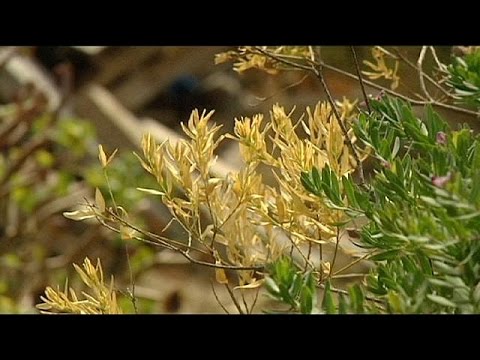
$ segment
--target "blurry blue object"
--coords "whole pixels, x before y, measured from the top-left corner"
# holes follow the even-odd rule
[[[186,97],[191,96],[199,89],[200,85],[200,80],[196,77],[190,74],[186,74],[178,77],[174,80],[167,90],[168,95],[177,100],[181,100]]]

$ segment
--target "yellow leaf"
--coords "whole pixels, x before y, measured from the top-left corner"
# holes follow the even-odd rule
[[[121,239],[124,240],[129,240],[133,239],[135,232],[135,230],[123,225],[120,226],[120,231]]]
[[[218,268],[216,268],[215,271],[216,281],[221,284],[228,284],[228,280],[224,269]]]
[[[102,166],[104,169],[107,165],[107,158],[105,153],[101,144],[98,145],[99,155],[99,159]]]
[[[88,208],[86,209],[69,212],[64,212],[63,215],[65,217],[72,220],[79,221],[91,218],[94,218],[96,215],[93,209]]]
[[[117,147],[114,151],[109,157],[107,161],[107,165],[112,161],[118,150],[118,149]]]
[[[96,188],[95,195],[95,202],[101,213],[104,213],[106,208],[106,206],[105,201],[101,192],[98,188]]]
[[[245,285],[242,285],[234,287],[234,290],[241,289],[252,289],[260,287],[264,282],[264,279],[259,280],[253,279],[253,282],[249,283]]]

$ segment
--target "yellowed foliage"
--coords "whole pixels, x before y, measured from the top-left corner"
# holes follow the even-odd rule
[[[74,263],[74,268],[82,281],[91,291],[92,293],[82,292],[80,296],[71,288],[66,285],[62,292],[58,287],[56,290],[50,287],[45,288],[45,296],[41,297],[43,303],[37,305],[37,308],[44,314],[62,313],[83,314],[121,314],[122,312],[117,302],[116,292],[114,290],[114,280],[112,276],[109,286],[105,284],[101,263],[99,258],[95,267],[88,258],[85,258],[82,268]]]
[[[267,122],[262,114],[235,119],[234,134],[220,134],[221,127],[212,123],[213,112],[194,110],[186,124],[180,124],[187,138],[173,143],[166,141],[159,143],[149,134],[144,135],[141,143],[143,156],[137,155],[144,169],[155,177],[159,188],[138,190],[154,195],[168,208],[171,217],[167,223],[178,222],[189,235],[189,245],[211,255],[211,264],[237,268],[238,286],[244,289],[252,288],[261,284],[262,275],[253,270],[276,260],[290,248],[304,245],[321,244],[337,241],[337,224],[347,217],[341,210],[334,210],[317,197],[306,191],[300,180],[301,172],[309,172],[314,166],[321,171],[327,164],[339,176],[349,175],[357,168],[357,164],[348,146],[330,105],[320,101],[313,109],[309,108],[299,116],[295,116],[295,109],[288,111],[278,104],[273,106]],[[95,195],[97,208],[91,206],[65,216],[78,220],[94,217],[116,223],[122,238],[128,240],[139,236],[129,223],[128,214],[118,205],[116,217],[106,211],[103,197],[98,190]],[[216,148],[226,139],[237,141],[244,164],[243,168],[221,177],[212,175],[212,167],[216,159]],[[344,99],[338,106],[343,121],[347,126],[350,139],[356,141],[353,132],[348,125],[356,113],[355,102]],[[216,280],[225,285],[228,281],[224,269],[216,268]],[[265,166],[272,171],[274,182],[266,182],[262,176]],[[64,295],[49,289],[47,295],[65,303]],[[102,164],[109,161],[100,147],[100,159]]]
[[[157,144],[150,135],[145,135],[142,144],[144,157],[141,161],[145,169],[155,176],[160,186],[160,190],[151,189],[152,193],[159,191],[163,194],[162,201],[169,209],[173,218],[192,234],[195,241],[211,252],[217,264],[225,264],[243,267],[261,266],[279,257],[289,245],[279,241],[279,237],[287,237],[293,245],[304,242],[320,243],[333,241],[336,233],[334,224],[343,218],[343,213],[328,207],[306,191],[300,181],[300,172],[309,171],[314,166],[321,170],[327,163],[338,175],[345,175],[354,171],[357,165],[349,149],[329,104],[319,102],[314,109],[307,108],[306,113],[295,119],[294,110],[287,112],[280,105],[275,105],[270,112],[270,121],[266,123],[262,114],[236,119],[234,134],[219,135],[220,126],[211,124],[212,113],[193,111],[187,124],[181,127],[189,139],[172,145],[168,143]],[[238,142],[243,160],[245,164],[243,168],[222,178],[212,176],[210,171],[215,157],[215,150],[224,138],[232,139]],[[240,287],[259,282],[253,270],[242,270],[238,272]],[[277,183],[273,186],[265,183],[258,168],[259,163],[271,167]],[[339,106],[343,120],[348,123],[355,111],[354,103],[344,100]],[[226,258],[222,258],[215,249],[222,245],[226,251]],[[216,270],[216,280],[224,283],[223,270]],[[209,215],[209,224],[201,219],[201,213]],[[181,194],[172,192],[175,187],[181,189]],[[349,135],[354,138],[351,129]]]
[[[218,64],[230,61],[234,61],[233,66],[234,71],[241,73],[251,69],[258,69],[266,72],[270,74],[277,74],[279,70],[283,68],[283,64],[279,63],[263,54],[256,51],[255,47],[249,46],[245,46],[243,47],[239,47],[238,51],[230,51],[222,53],[216,55],[215,59],[215,63]],[[309,57],[310,54],[307,46],[277,46],[273,47],[263,46],[258,47],[265,51],[269,51],[276,55],[299,57]]]
[[[365,60],[364,64],[368,66],[372,71],[362,71],[363,74],[369,77],[369,79],[375,80],[381,78],[383,78],[387,80],[391,80],[391,89],[394,90],[398,87],[400,79],[398,72],[399,62],[397,59],[393,59],[393,68],[387,64],[387,58],[389,58],[389,54],[388,54],[379,47],[373,47],[371,51],[375,63]]]

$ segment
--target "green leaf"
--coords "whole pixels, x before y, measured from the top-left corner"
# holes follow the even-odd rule
[[[477,303],[479,303],[480,301],[480,283],[479,281],[475,287],[473,294],[474,301]]]
[[[53,154],[43,149],[39,149],[35,154],[36,159],[40,166],[44,168],[50,168],[54,165],[55,161]]]
[[[267,276],[265,279],[265,285],[268,292],[275,296],[277,296],[280,294],[280,290],[278,286],[274,280],[270,277]]]
[[[420,198],[420,199],[428,205],[434,207],[441,207],[443,206],[439,203],[433,198],[426,196],[421,195]]]
[[[445,280],[453,286],[453,287],[458,288],[465,288],[467,287],[465,283],[462,279],[461,277],[455,276],[447,276],[449,275],[445,276]]]
[[[326,165],[322,171],[322,188],[329,200],[335,205],[340,206],[344,206],[341,196],[340,192],[339,183],[336,174]]]
[[[437,286],[448,288],[453,288],[454,286],[450,283],[444,280],[443,280],[436,278],[432,278],[427,280],[430,284]]]
[[[434,261],[433,263],[435,270],[440,272],[441,273],[451,275],[461,275],[462,271],[458,268],[450,266],[442,262],[438,261]]]
[[[96,214],[94,210],[90,208],[85,208],[80,210],[69,212],[63,212],[63,216],[69,219],[77,221],[81,221],[86,219],[95,218]]]
[[[417,257],[420,263],[422,269],[425,274],[433,274],[433,271],[431,265],[430,259],[424,254],[420,252],[417,252]]]
[[[325,186],[330,189],[332,188],[331,181],[331,171],[329,166],[327,165],[322,169],[322,173],[321,177],[322,179],[321,183],[324,187]]]
[[[401,251],[397,249],[392,249],[394,250],[388,250],[370,257],[370,260],[375,261],[381,261],[393,259],[397,258]]]
[[[363,304],[364,300],[364,296],[363,292],[361,288],[358,284],[353,285],[349,290],[350,297],[352,302],[352,305],[357,313],[363,313],[364,311]]]
[[[304,284],[303,280],[304,280],[300,274],[295,274],[294,280],[291,287],[290,292],[293,296],[294,297],[301,293],[302,288]]]
[[[142,192],[154,195],[164,196],[165,194],[165,193],[154,189],[140,188],[135,188],[138,190]]]
[[[326,286],[325,284],[324,295],[322,305],[323,310],[328,314],[333,314],[337,311],[335,311],[335,306],[331,289],[330,281],[327,281]]]
[[[340,189],[338,179],[336,175],[332,171],[331,182],[333,198],[334,203],[339,206],[343,206],[344,205],[342,200],[341,197]]]
[[[312,312],[313,306],[313,298],[315,295],[308,287],[304,287],[302,290],[300,301],[300,310],[302,314],[309,314]]]
[[[395,139],[395,140],[391,155],[391,159],[394,159],[396,156],[400,148],[400,138],[397,136]]]
[[[343,294],[339,294],[339,300],[338,313],[341,314],[347,314],[349,311],[349,305],[347,297]]]
[[[304,172],[301,175],[300,179],[302,184],[307,191],[313,194],[317,195],[317,190],[310,178],[309,174]]]
[[[427,297],[428,299],[437,304],[442,306],[453,307],[457,307],[457,305],[451,301],[441,296],[436,295],[432,294],[428,294]]]
[[[350,206],[354,208],[358,208],[359,206],[357,201],[355,197],[355,192],[350,178],[343,176],[342,178],[342,182],[343,188],[347,196],[347,198],[349,205]]]
[[[405,305],[404,301],[400,296],[398,293],[392,291],[388,293],[388,302],[390,306],[392,311],[396,313],[405,313]]]
[[[319,172],[317,168],[315,167],[313,167],[311,173],[313,183],[316,189],[320,189],[321,188],[322,180]]]

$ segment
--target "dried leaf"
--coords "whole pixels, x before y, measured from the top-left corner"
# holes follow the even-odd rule
[[[102,145],[100,144],[98,145],[99,155],[99,159],[102,166],[104,169],[107,165],[107,157],[105,153]]]
[[[86,209],[69,212],[63,212],[63,216],[67,218],[72,220],[79,221],[87,219],[94,218],[96,215],[95,211],[91,208],[86,208]]]
[[[241,285],[234,287],[234,290],[243,289],[254,289],[259,287],[262,286],[265,281],[264,279],[259,280],[253,279],[253,281],[245,285]]]
[[[107,161],[107,165],[110,164],[111,160],[112,161],[118,150],[118,148],[116,148],[113,153],[109,156]]]
[[[120,231],[121,239],[124,240],[129,240],[133,239],[135,234],[135,230],[134,230],[129,227],[124,225],[120,225]]]
[[[165,193],[157,190],[145,188],[138,188],[140,187],[136,188],[136,189],[142,192],[149,193],[147,194],[163,196],[165,195]]]
[[[106,206],[104,198],[101,192],[98,188],[96,188],[95,193],[95,202],[97,206],[101,213],[104,213],[106,209]]]
[[[215,272],[216,281],[221,284],[228,284],[228,279],[226,275],[225,270],[221,268],[217,268],[216,267]]]

